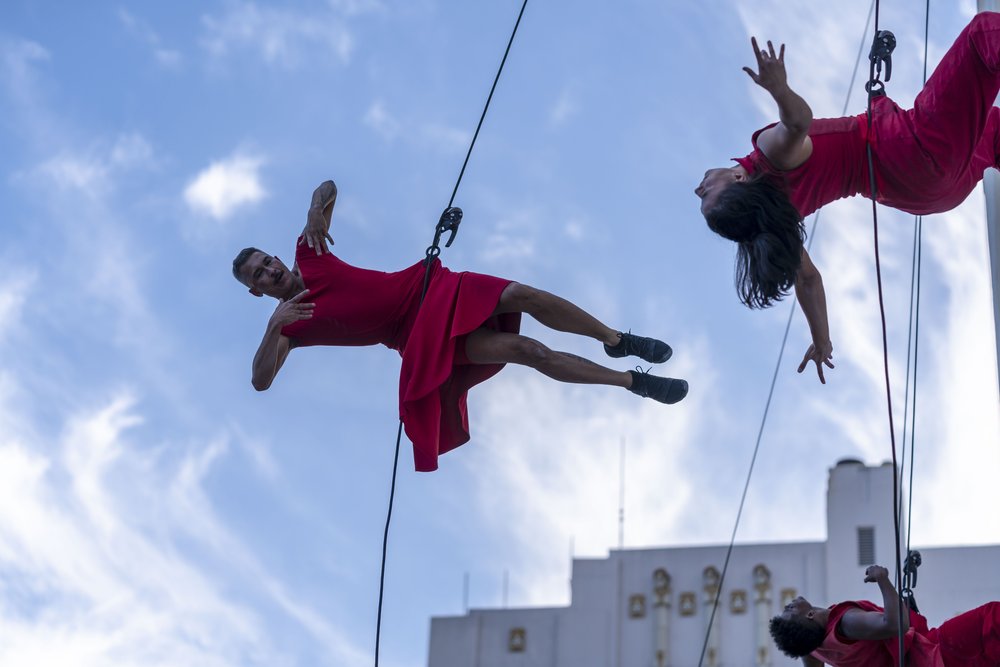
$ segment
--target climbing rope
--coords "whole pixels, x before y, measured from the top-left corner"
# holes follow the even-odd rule
[[[422,305],[428,289],[434,261],[441,253],[440,241],[444,233],[450,233],[444,247],[450,247],[456,236],[463,212],[453,204],[484,120],[527,4],[527,0],[523,0],[522,4],[479,120],[448,203],[435,229],[435,233],[432,243],[425,251],[425,269],[423,285],[417,309]],[[388,541],[396,483],[403,423],[400,417],[397,432],[388,506],[383,537],[377,612],[374,663],[375,667],[379,666],[381,626]]]
[[[912,341],[913,383],[912,410],[909,414],[910,420],[910,440],[909,473],[906,526],[906,549],[907,557],[904,566],[904,575],[903,588],[900,592],[912,610],[919,612],[912,589],[916,586],[916,568],[920,563],[920,553],[911,550],[912,521],[913,481],[915,462],[918,353],[919,349],[919,326],[922,258],[922,226],[923,216],[914,216],[914,237],[911,276],[911,288],[906,382],[907,390],[904,398],[903,469],[905,469],[907,448],[907,411],[909,407],[910,363],[910,341]],[[929,34],[929,10],[930,0],[925,0],[925,21],[922,84],[926,84],[927,73]]]
[[[712,628],[722,589],[728,569],[753,472],[759,451],[777,380],[786,347],[791,325],[796,310],[794,298],[790,308],[762,416],[749,468],[742,492],[737,513],[720,576],[719,584],[710,614],[698,666],[703,667]],[[855,64],[847,91],[841,115],[846,115],[867,39],[868,26],[871,22],[876,0],[873,0],[866,21],[859,46]],[[816,211],[808,235],[807,252],[811,249],[820,217],[821,211]]]
[[[897,457],[892,401],[886,321],[879,246],[877,206],[877,189],[871,140],[873,125],[873,101],[884,94],[884,84],[880,78],[883,64],[885,66],[886,82],[891,78],[891,55],[896,43],[894,35],[888,31],[880,31],[878,27],[879,0],[875,0],[876,4],[874,30],[875,34],[870,55],[870,78],[865,87],[868,93],[866,150],[873,218],[873,237],[877,287],[882,335],[883,363],[893,469],[893,518],[895,542],[895,580],[897,592],[903,591],[901,550],[899,468]],[[897,593],[897,633],[900,667],[905,667],[904,620],[904,604],[902,595]]]

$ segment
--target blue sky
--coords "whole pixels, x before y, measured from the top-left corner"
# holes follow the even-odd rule
[[[249,296],[229,275],[230,259],[247,244],[291,258],[313,187],[331,177],[341,189],[333,224],[336,252],[350,263],[392,271],[420,259],[453,184],[520,3],[352,0],[298,2],[44,3],[10,0],[0,10],[0,260],[6,270],[0,295],[0,663],[43,665],[363,665],[371,663],[380,547],[396,423],[397,355],[382,348],[296,350],[269,392],[250,388],[250,361],[273,305]],[[627,546],[727,541],[788,310],[748,311],[737,302],[731,282],[733,248],[706,231],[692,191],[705,169],[747,152],[749,134],[775,116],[771,102],[739,69],[750,62],[749,34],[786,42],[790,81],[820,116],[839,116],[869,6],[864,0],[846,0],[834,14],[818,3],[532,1],[456,203],[466,211],[462,233],[443,259],[451,267],[501,275],[566,296],[617,327],[664,337],[676,350],[665,371],[692,383],[686,401],[670,408],[613,389],[562,386],[513,367],[471,393],[473,441],[442,459],[439,472],[417,475],[404,447],[388,569],[383,665],[425,665],[429,616],[462,612],[463,573],[469,573],[472,606],[498,605],[505,570],[513,605],[566,604],[570,555],[599,556],[616,543],[619,441],[627,440]],[[857,199],[826,208],[812,252],[828,288],[836,363],[826,386],[793,371],[809,335],[796,315],[739,540],[822,540],[826,469],[842,456],[877,463],[889,457],[868,203]],[[999,542],[993,485],[1000,465],[1000,422],[981,191],[957,210],[926,219],[913,542],[922,545]],[[897,407],[901,424],[912,218],[882,212],[883,258]],[[923,18],[900,3],[884,3],[882,21],[899,39],[890,94],[907,105],[920,85]],[[975,9],[967,0],[932,12],[930,56],[935,63]],[[525,322],[524,332],[558,348],[601,360],[599,346]],[[857,84],[850,112],[864,108]]]

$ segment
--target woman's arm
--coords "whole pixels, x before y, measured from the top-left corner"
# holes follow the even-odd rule
[[[799,166],[808,159],[812,151],[812,142],[807,134],[813,118],[811,107],[788,86],[784,60],[784,44],[780,48],[780,52],[776,55],[772,43],[768,41],[768,51],[760,51],[754,37],[752,43],[758,66],[758,73],[747,67],[742,68],[754,81],[770,93],[777,105],[779,114],[779,123],[761,132],[757,139],[758,148],[778,170],[790,170]]]
[[[798,368],[799,373],[803,372],[810,360],[815,362],[820,381],[825,384],[823,365],[833,368],[832,357],[833,346],[830,337],[825,292],[821,275],[804,248],[801,254],[801,264],[796,276],[795,289],[796,297],[809,325],[813,341]]]
[[[884,613],[868,612],[857,609],[853,609],[845,613],[840,622],[840,630],[846,637],[856,640],[883,640],[898,637],[900,632],[905,633],[909,628],[909,613],[900,614],[901,607],[905,609],[893,585],[889,580],[887,568],[876,565],[867,567],[865,581],[878,584],[883,600]]]
[[[319,185],[313,194],[307,217],[307,221],[302,233],[302,239],[311,248],[315,249],[317,255],[330,252],[327,241],[332,245],[334,242],[329,232],[332,216],[332,212],[337,196],[337,187],[331,179]]]

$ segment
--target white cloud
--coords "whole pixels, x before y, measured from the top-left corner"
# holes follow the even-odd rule
[[[329,5],[335,9],[349,16],[375,12],[384,12],[388,9],[381,0],[329,0]]]
[[[579,104],[576,98],[575,91],[568,88],[564,88],[550,109],[549,114],[549,120],[552,125],[562,125],[574,115],[579,112]]]
[[[119,18],[128,31],[146,44],[153,54],[157,62],[164,67],[172,69],[179,67],[182,63],[182,57],[179,51],[163,46],[161,38],[148,23],[132,14],[123,8],[119,8]]]
[[[468,130],[456,128],[435,122],[423,122],[410,118],[403,118],[391,112],[382,100],[376,100],[370,105],[363,118],[364,124],[373,130],[383,141],[392,142],[401,137],[413,145],[444,153],[456,153],[466,151],[472,136]]]
[[[379,101],[374,101],[364,116],[363,123],[374,130],[385,141],[390,142],[396,138],[400,131],[401,123],[387,111],[383,102]]]
[[[229,158],[212,163],[195,177],[184,190],[184,199],[191,209],[221,221],[226,219],[238,209],[254,204],[262,200],[267,194],[260,182],[259,170],[265,161],[261,157],[237,154]]]
[[[486,534],[505,542],[504,554],[516,553],[520,604],[552,604],[566,597],[565,579],[567,546],[572,541],[576,555],[596,556],[617,545],[620,444],[623,437],[626,443],[626,546],[661,544],[681,536],[699,483],[682,462],[694,452],[704,428],[720,417],[712,388],[717,380],[709,365],[692,361],[707,357],[706,342],[687,338],[685,358],[671,360],[669,369],[658,367],[652,372],[688,378],[697,370],[688,398],[670,407],[628,394],[619,388],[560,384],[527,370],[511,367],[475,392],[474,411],[477,446],[460,453],[474,478]],[[481,567],[498,569],[509,564],[484,562]]]
[[[508,265],[512,261],[522,260],[533,257],[536,252],[536,223],[540,216],[537,211],[529,210],[511,211],[496,221],[486,239],[483,248],[479,254],[481,259],[487,263]]]
[[[420,134],[427,145],[449,152],[465,151],[471,140],[472,133],[468,130],[451,127],[436,123],[427,123],[420,128]]]
[[[166,451],[139,447],[126,434],[141,421],[130,396],[122,395],[100,408],[70,417],[64,437],[54,443],[24,440],[13,435],[24,429],[5,429],[0,436],[0,585],[9,604],[0,605],[0,663],[15,665],[141,666],[195,665],[217,666],[290,664],[288,658],[270,644],[259,602],[254,609],[233,598],[233,591],[259,594],[314,637],[331,664],[363,665],[368,657],[320,615],[294,598],[219,521],[203,486],[213,466],[228,451],[224,440],[193,447],[174,465]],[[6,403],[0,404],[0,422],[17,421]],[[197,545],[198,559],[186,555],[191,544]]]
[[[50,60],[50,53],[42,46],[36,42],[28,40],[4,38],[0,37],[0,54],[6,76],[16,83],[22,83],[31,76],[30,66],[34,63]]]
[[[354,40],[351,33],[335,13],[329,12],[311,15],[306,13],[260,6],[252,2],[230,2],[224,15],[217,17],[206,14],[202,19],[205,32],[202,42],[212,57],[223,58],[242,49],[257,53],[266,64],[290,68],[313,61],[317,56],[317,46],[322,58],[328,51],[344,64],[348,63],[354,47]]]
[[[119,135],[112,146],[100,145],[85,151],[65,151],[47,160],[34,169],[33,177],[45,180],[47,186],[75,190],[92,197],[98,197],[106,194],[114,187],[114,178],[127,171],[139,168],[150,169],[156,166],[152,147],[142,135],[133,133]]]
[[[11,282],[0,287],[0,341],[2,341],[7,333],[19,326],[22,310],[37,277],[36,273],[31,270],[17,275]]]

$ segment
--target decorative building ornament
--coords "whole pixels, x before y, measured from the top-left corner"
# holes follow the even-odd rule
[[[780,603],[781,607],[784,607],[797,597],[797,590],[794,588],[785,588],[781,590],[780,597],[781,601]]]
[[[663,568],[657,568],[653,574],[653,581],[654,583],[653,590],[657,598],[657,604],[664,601],[671,591],[671,578],[668,572]]]
[[[740,589],[731,591],[730,596],[730,612],[734,614],[744,614],[747,610],[747,591]]]
[[[628,605],[629,617],[634,619],[646,617],[646,599],[644,595],[640,594],[634,594],[630,596]]]
[[[526,648],[526,629],[522,627],[519,627],[510,629],[508,641],[508,651],[512,653],[523,653]]]
[[[754,588],[760,593],[770,588],[771,582],[771,572],[764,564],[758,564],[753,569],[753,574]]]
[[[718,569],[713,566],[708,566],[703,571],[703,584],[705,592],[710,592],[714,593],[718,591],[721,579],[721,575]]]
[[[679,603],[680,616],[693,616],[696,612],[696,594],[693,592],[684,592],[680,594]]]

